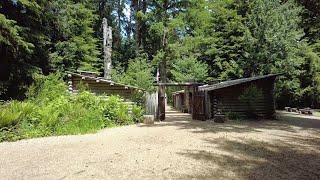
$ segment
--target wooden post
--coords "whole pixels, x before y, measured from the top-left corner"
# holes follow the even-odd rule
[[[160,85],[159,87],[158,85],[158,117],[160,121],[164,121],[165,119],[165,87],[164,85]]]
[[[112,47],[112,28],[108,26],[106,18],[103,18],[103,39],[104,57],[104,78],[109,79],[111,79],[110,75],[111,73],[111,67],[112,63],[111,59]]]
[[[208,91],[204,91],[204,104],[205,108],[204,106],[205,120],[206,120],[210,118],[210,99],[208,93]]]

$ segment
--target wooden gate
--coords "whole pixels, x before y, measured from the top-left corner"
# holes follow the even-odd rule
[[[196,120],[204,120],[206,119],[205,106],[205,93],[201,91],[197,91],[197,88],[195,88],[193,96],[193,107],[192,118]]]

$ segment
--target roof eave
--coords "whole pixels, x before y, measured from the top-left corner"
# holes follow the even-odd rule
[[[211,91],[225,88],[237,85],[254,81],[258,80],[263,79],[274,77],[275,77],[285,74],[283,73],[280,73],[276,74],[272,74],[261,76],[252,77],[248,78],[237,79],[235,80],[226,81],[216,84],[212,85],[208,85],[200,86],[199,89],[201,91]],[[233,81],[237,81],[230,84],[226,84],[229,82],[229,83]],[[221,85],[221,87],[217,87],[217,85]]]

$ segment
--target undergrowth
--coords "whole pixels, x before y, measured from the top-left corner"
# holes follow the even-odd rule
[[[13,141],[21,139],[57,135],[78,134],[91,133],[103,128],[131,124],[140,121],[143,115],[143,111],[141,107],[136,105],[132,106],[132,113],[129,113],[129,107],[119,96],[113,96],[103,99],[87,91],[83,90],[76,94],[71,94],[67,92],[67,87],[59,75],[52,75],[46,76],[38,76],[34,84],[29,89],[26,100],[22,102],[18,101],[13,101],[0,105],[0,142],[5,141]]]

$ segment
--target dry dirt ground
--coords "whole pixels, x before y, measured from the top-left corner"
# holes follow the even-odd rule
[[[0,143],[0,179],[110,179],[260,179],[320,179],[320,119],[314,119],[303,116],[281,113],[279,121],[240,122],[232,121],[222,124],[212,122],[192,121],[189,115],[172,111],[168,113],[167,122],[163,122],[152,125],[134,125],[110,129],[106,129],[95,134],[72,136],[51,137],[10,142]]]

